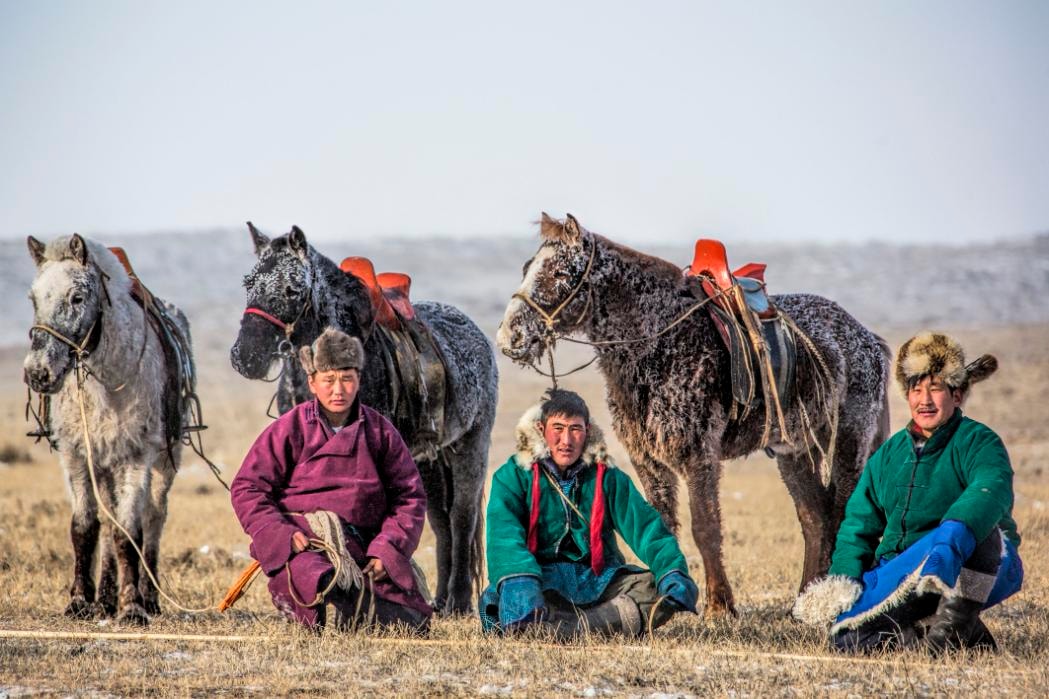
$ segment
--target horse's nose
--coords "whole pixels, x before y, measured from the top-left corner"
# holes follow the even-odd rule
[[[34,368],[25,370],[26,378],[26,383],[30,385],[39,387],[49,385],[51,380],[51,375],[50,370],[46,367],[36,367]]]

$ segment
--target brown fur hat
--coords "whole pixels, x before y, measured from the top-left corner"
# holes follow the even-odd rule
[[[998,369],[997,359],[992,355],[986,353],[967,366],[963,349],[957,341],[947,335],[926,331],[906,341],[901,347],[897,355],[895,365],[895,377],[905,396],[912,381],[928,376],[940,377],[946,385],[953,389],[959,389],[965,395],[972,384],[986,379]]]
[[[363,347],[360,340],[332,327],[327,327],[324,331],[311,346],[304,346],[299,349],[299,359],[305,371],[310,375],[319,372],[353,368],[359,371],[363,368],[365,356]]]

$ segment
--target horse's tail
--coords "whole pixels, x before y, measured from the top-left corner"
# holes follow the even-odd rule
[[[878,449],[890,434],[890,413],[889,392],[890,380],[889,375],[892,359],[892,351],[888,344],[882,337],[875,335],[885,361],[883,373],[882,390],[882,408],[878,418],[877,430],[871,444],[871,453]]]
[[[471,552],[470,571],[472,576],[475,593],[479,596],[483,589],[484,564],[485,512],[485,499],[483,487],[478,503],[477,518],[474,535],[471,545]]]

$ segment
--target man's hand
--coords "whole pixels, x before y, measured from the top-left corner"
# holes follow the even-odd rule
[[[389,577],[382,562],[379,558],[371,557],[366,565],[361,571],[367,576],[370,572],[373,577],[373,581],[377,582]]]
[[[300,531],[296,531],[292,536],[292,548],[295,553],[300,553],[304,551],[309,547],[309,543],[308,539],[304,533]]]

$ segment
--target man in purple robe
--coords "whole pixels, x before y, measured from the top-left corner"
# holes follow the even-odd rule
[[[365,354],[359,340],[329,327],[311,346],[301,347],[299,356],[315,399],[298,405],[266,428],[253,444],[230,488],[233,508],[246,533],[251,537],[251,552],[269,578],[269,589],[275,606],[288,617],[312,629],[326,625],[326,603],[334,606],[336,627],[403,624],[425,633],[433,610],[423,596],[410,559],[421,537],[427,501],[418,470],[403,440],[388,419],[359,401],[357,394]],[[355,583],[337,572],[329,553],[343,553],[340,573],[357,573]],[[314,530],[324,518],[335,524],[325,532]]]

